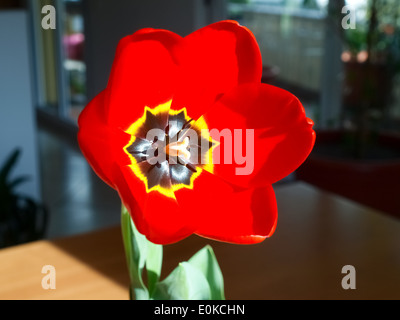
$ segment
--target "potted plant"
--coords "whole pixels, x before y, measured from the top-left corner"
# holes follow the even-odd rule
[[[18,193],[16,187],[30,179],[26,176],[20,176],[13,178],[10,175],[20,156],[21,150],[15,149],[6,160],[0,169],[0,248],[7,247],[40,239],[44,237],[47,223],[47,211],[45,207],[35,201],[31,198]]]
[[[395,0],[369,0],[367,8],[368,22],[364,25],[357,24],[357,29],[343,30],[344,50],[342,57],[345,72],[342,109],[339,130],[318,132],[316,145],[312,154],[297,173],[298,178],[396,216],[400,217],[400,202],[397,197],[400,192],[400,139],[399,132],[391,132],[386,128],[390,128],[389,106],[392,101],[393,83],[399,75],[400,67],[400,8]]]

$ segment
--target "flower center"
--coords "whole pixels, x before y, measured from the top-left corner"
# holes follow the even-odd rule
[[[166,196],[174,198],[174,192],[182,188],[192,189],[194,180],[201,174],[202,170],[212,171],[211,152],[215,143],[205,132],[209,131],[204,120],[193,121],[187,114],[186,109],[176,110],[170,109],[172,100],[153,109],[146,107],[143,116],[131,125],[126,132],[131,135],[131,140],[123,149],[132,161],[130,167],[133,172],[145,185],[147,192],[157,191]]]
[[[170,143],[164,148],[164,152],[168,155],[172,157],[179,157],[187,163],[188,163],[190,159],[189,142],[189,138],[187,137],[182,141],[178,141]]]

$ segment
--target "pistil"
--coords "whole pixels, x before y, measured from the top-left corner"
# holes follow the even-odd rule
[[[188,150],[189,146],[189,137],[187,137],[182,141],[178,141],[169,143],[165,148],[165,153],[172,157],[179,157],[185,161],[187,163],[190,159],[190,151]]]

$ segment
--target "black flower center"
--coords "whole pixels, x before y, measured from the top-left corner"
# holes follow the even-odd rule
[[[182,188],[192,188],[194,180],[200,175],[203,169],[212,169],[211,153],[214,143],[208,134],[208,129],[204,121],[195,121],[188,116],[185,108],[178,111],[170,109],[171,101],[152,109],[146,107],[143,116],[133,124],[127,131],[132,137],[125,150],[130,157],[132,163],[130,167],[137,177],[145,183],[147,192],[156,191],[170,197],[174,197],[174,192]]]

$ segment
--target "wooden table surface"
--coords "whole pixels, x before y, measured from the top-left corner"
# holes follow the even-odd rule
[[[164,247],[163,278],[181,261],[186,260],[206,244],[212,244],[224,275],[227,299],[370,299],[400,299],[400,221],[342,198],[318,190],[304,183],[295,183],[275,187],[279,210],[278,226],[274,235],[261,244],[249,246],[239,246],[210,241],[196,236],[191,237],[177,244]],[[128,278],[119,227],[53,241],[42,241],[0,250],[0,299],[128,299]],[[44,290],[41,285],[44,276],[41,272],[44,265],[53,265],[56,270],[56,289]],[[344,290],[341,285],[344,265],[354,265],[356,273],[356,289]]]

